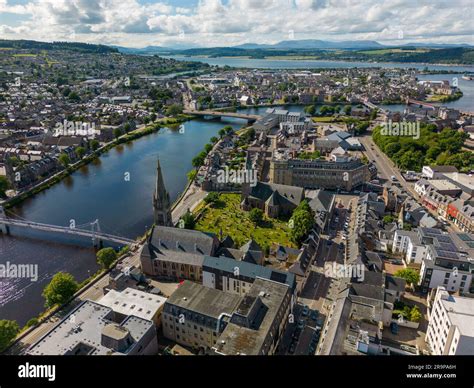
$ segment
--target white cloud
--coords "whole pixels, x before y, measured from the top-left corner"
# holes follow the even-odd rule
[[[398,40],[398,31],[403,31],[403,41],[465,42],[474,44],[472,19],[473,13],[472,0],[421,0],[417,1],[407,0],[199,0],[198,5],[174,7],[172,0],[164,0],[143,4],[135,0],[33,0],[23,5],[12,5],[6,0],[0,0],[0,15],[7,20],[12,13],[27,16],[0,27],[1,37],[15,39],[58,40],[62,39],[119,44],[130,46],[144,46],[150,44],[168,44],[176,42],[210,46],[236,44],[244,42],[271,43],[288,38],[288,31],[293,30],[295,39],[319,39],[342,40],[353,39]]]

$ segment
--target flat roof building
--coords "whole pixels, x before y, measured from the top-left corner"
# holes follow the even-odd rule
[[[130,314],[124,318],[121,314],[116,314],[111,308],[92,301],[85,300],[52,329],[47,333],[28,350],[27,354],[32,355],[132,355],[157,354],[157,344],[156,329],[153,322]]]

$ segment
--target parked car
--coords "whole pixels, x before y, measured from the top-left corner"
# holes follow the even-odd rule
[[[298,322],[297,327],[298,329],[303,330],[305,325],[305,321],[302,319],[301,318]]]
[[[318,317],[318,312],[319,311],[315,310],[313,312],[312,310],[311,316],[310,316],[312,320],[316,321]]]

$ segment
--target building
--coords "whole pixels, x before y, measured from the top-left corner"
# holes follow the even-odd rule
[[[172,226],[172,221],[170,207],[171,205],[169,195],[165,187],[159,160],[157,162],[157,177],[155,190],[153,198],[154,220],[155,224],[157,225]]]
[[[163,333],[165,337],[179,344],[193,348],[207,351],[213,347],[227,324],[223,317],[230,317],[241,302],[242,298],[238,295],[203,286],[186,280],[171,296],[165,304],[162,319],[162,323]]]
[[[456,167],[452,166],[423,166],[422,171],[422,175],[428,178],[429,179],[441,179],[443,178],[445,173],[457,173],[458,171]]]
[[[269,217],[274,218],[291,215],[293,211],[301,202],[304,198],[304,192],[303,188],[299,187],[284,185],[268,183],[258,181],[254,187],[248,184],[242,186],[242,199],[241,206],[243,210],[248,211],[254,208],[259,208]]]
[[[158,348],[155,324],[152,320],[146,319],[133,315],[124,315],[116,312],[110,307],[92,301],[86,300],[72,311],[28,350],[27,355],[145,355],[157,354]]]
[[[127,316],[133,315],[143,319],[149,320],[154,322],[157,327],[161,324],[161,315],[166,298],[132,288],[127,288],[120,292],[113,290],[111,290],[98,301],[99,304],[113,309],[116,315],[121,315],[125,318]]]
[[[169,280],[175,280],[187,279],[200,282],[202,279],[202,264],[205,256],[214,256],[219,247],[219,241],[214,234],[191,230],[161,226],[155,226],[152,230],[147,242],[143,246],[140,257],[142,270],[146,274]]]
[[[257,278],[249,291],[242,299],[230,318],[213,349],[216,354],[223,355],[272,355],[277,351],[281,338],[289,321],[288,317],[292,309],[292,293],[290,287],[286,284],[265,279]]]
[[[354,188],[372,179],[372,175],[369,166],[356,159],[346,158],[342,158],[337,161],[292,159],[288,157],[287,153],[281,150],[275,150],[270,165],[270,171],[269,175],[270,183],[314,189],[320,188],[334,190],[340,189],[350,191]]]
[[[444,287],[441,286],[436,288],[434,302],[429,313],[429,322],[426,336],[426,340],[430,348],[433,355],[470,355],[474,354],[474,299],[472,298],[455,295],[450,295]]]
[[[422,292],[427,292],[431,289],[441,286],[445,287],[449,292],[469,292],[472,285],[472,272],[474,268],[474,236],[469,234],[443,234],[439,229],[425,228],[423,231],[425,236],[422,241],[426,246],[426,255],[422,261],[419,284],[421,287]]]
[[[293,292],[296,287],[295,275],[294,274],[273,269],[259,265],[240,261],[224,257],[219,258],[206,256],[203,263],[203,277],[202,284],[207,287],[221,290],[243,296],[248,292],[257,278],[267,279],[276,282],[286,284]]]

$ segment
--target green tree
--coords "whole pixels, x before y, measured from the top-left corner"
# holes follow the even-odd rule
[[[70,159],[68,155],[64,153],[61,153],[58,158],[59,162],[65,167],[67,167],[70,163]]]
[[[76,154],[79,159],[82,159],[86,152],[86,149],[84,147],[80,146],[76,148],[75,151]]]
[[[386,224],[390,223],[394,221],[394,217],[391,215],[385,215],[383,218],[383,222]]]
[[[395,274],[396,277],[399,277],[405,279],[408,284],[415,285],[418,283],[420,277],[418,271],[415,270],[411,268],[406,268],[404,269],[398,270]]]
[[[109,248],[104,248],[98,251],[96,255],[97,261],[102,268],[104,269],[108,269],[114,263],[117,258],[117,254],[115,250],[113,248],[107,247]]]
[[[183,111],[183,106],[179,104],[173,104],[169,106],[168,106],[166,110],[166,115],[174,117],[182,113]]]
[[[5,196],[6,189],[7,191],[9,187],[9,183],[6,177],[4,176],[0,176],[0,197],[1,197]]]
[[[181,218],[181,219],[184,223],[183,225],[185,229],[188,229],[193,230],[195,226],[196,222],[194,215],[191,213],[189,209],[188,210]]]
[[[345,105],[343,109],[344,114],[349,116],[351,114],[352,106],[350,105]]]
[[[0,320],[0,351],[5,350],[11,343],[15,338],[20,330],[18,325],[15,321],[9,320]]]
[[[422,318],[422,315],[420,310],[418,306],[415,306],[411,309],[409,317],[409,321],[416,322],[420,322]]]
[[[194,170],[189,171],[187,174],[188,181],[193,181],[195,178],[197,174],[197,170],[193,169]]]
[[[113,132],[114,137],[117,139],[122,135],[122,130],[118,127],[114,129]]]
[[[313,105],[309,105],[304,108],[304,112],[311,116],[314,116],[316,112],[316,107]]]
[[[52,307],[56,305],[61,305],[69,301],[74,294],[78,289],[78,284],[75,280],[73,276],[68,273],[60,272],[55,274],[49,284],[45,288],[42,294],[46,301],[46,307]]]
[[[94,139],[90,141],[90,148],[94,151],[95,151],[99,148],[100,144],[98,140]]]
[[[219,194],[216,192],[209,192],[205,198],[204,197],[204,201],[206,204],[210,204],[212,205],[216,204],[219,200]]]
[[[205,152],[206,150],[206,153],[208,153],[212,150],[213,146],[213,145],[208,143],[208,145],[207,143],[204,147]]]
[[[260,225],[263,220],[263,212],[261,209],[257,208],[254,208],[250,210],[249,215],[250,220],[256,225]]]
[[[303,200],[293,212],[292,216],[289,223],[290,227],[290,234],[292,241],[298,244],[301,244],[303,240],[307,237],[314,224],[314,215],[312,210],[306,200]]]

